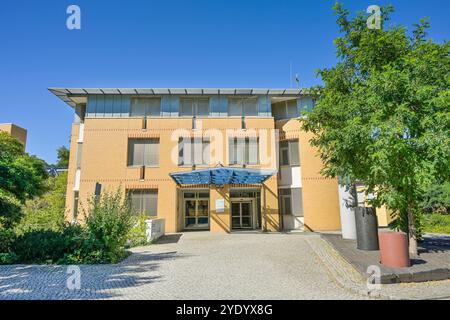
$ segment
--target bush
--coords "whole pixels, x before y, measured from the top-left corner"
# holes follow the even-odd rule
[[[43,213],[38,210],[30,212],[30,216],[25,218],[25,225],[10,229],[0,228],[0,264],[23,263],[89,264],[100,263],[117,263],[126,257],[128,253],[125,249],[128,240],[132,246],[146,244],[146,216],[138,216],[132,217],[128,197],[124,197],[121,191],[114,193],[105,193],[98,199],[92,198],[89,202],[89,214],[85,219],[85,224],[62,224],[61,215],[52,210],[51,214]],[[32,212],[40,216],[32,216]]]
[[[36,230],[27,232],[17,237],[17,238],[13,245],[13,251],[22,263],[64,263],[65,256],[71,253],[82,249],[86,238],[85,232],[81,226],[77,225],[67,225],[62,231],[42,230]]]
[[[0,228],[0,253],[10,253],[12,249],[12,246],[15,240],[15,236],[14,232],[10,229]]]
[[[450,183],[448,181],[442,184],[437,182],[434,184],[424,192],[423,197],[421,204],[422,210],[426,213],[432,213],[449,214],[450,208]]]
[[[9,264],[13,264],[18,262],[19,260],[16,254],[12,253],[0,253],[0,265]]]
[[[2,227],[6,228],[10,228],[16,223],[20,220],[22,214],[21,209],[21,204],[19,200],[11,193],[7,191],[0,188],[0,228]]]
[[[434,214],[425,214],[424,217],[424,230],[425,232],[434,233],[439,233],[450,234],[450,215]]]
[[[127,238],[128,238],[127,245],[129,247],[133,247],[140,246],[148,244],[146,230],[147,232],[147,225],[146,221],[149,218],[145,215],[141,214],[132,217],[132,221],[133,223]]]
[[[131,207],[128,198],[123,196],[123,193],[118,190],[114,193],[104,193],[98,200],[94,197],[89,200],[89,214],[86,219],[86,225],[88,236],[87,248],[89,247],[89,252],[99,251],[103,253],[102,260],[104,259],[110,262],[115,263],[124,258],[125,254],[125,245],[132,226]]]

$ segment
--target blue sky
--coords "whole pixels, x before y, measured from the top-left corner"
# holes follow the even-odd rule
[[[294,73],[299,73],[302,88],[321,82],[315,76],[315,70],[332,65],[336,62],[332,40],[339,35],[331,9],[334,0],[249,1],[241,0],[155,1],[150,0],[106,1],[64,0],[44,1],[2,0],[0,8],[0,86],[1,90],[0,123],[13,122],[29,130],[27,152],[37,155],[50,163],[56,161],[56,148],[62,145],[68,146],[73,110],[47,91],[48,87],[290,87],[289,65],[291,60]],[[343,0],[344,5],[353,12],[366,9],[368,5],[392,3],[396,8],[392,21],[409,27],[425,15],[431,18],[432,28],[429,34],[436,41],[449,40],[449,24],[448,15],[450,5],[448,0],[394,0],[388,1]],[[71,3],[81,7],[82,29],[69,31],[66,27],[66,9]]]

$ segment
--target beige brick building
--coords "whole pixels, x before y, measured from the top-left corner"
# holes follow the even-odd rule
[[[113,88],[91,89],[50,88],[50,90],[74,109],[75,119],[72,125],[66,206],[68,220],[80,219],[80,213],[87,205],[87,199],[96,193],[119,188],[130,193],[133,208],[153,218],[165,219],[165,232],[175,232],[185,230],[209,230],[216,232],[250,229],[273,231],[298,229],[325,230],[340,230],[338,180],[326,178],[320,175],[321,162],[309,142],[310,136],[300,130],[298,119],[303,109],[311,109],[315,103],[311,97],[296,89],[199,89]]]

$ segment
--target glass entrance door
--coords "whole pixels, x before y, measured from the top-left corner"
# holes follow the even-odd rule
[[[184,212],[184,229],[207,229],[209,226],[209,200],[207,197],[210,195],[203,193],[186,193],[184,197],[183,214]]]
[[[232,229],[244,229],[253,228],[253,208],[252,201],[232,201],[231,205],[231,209]]]

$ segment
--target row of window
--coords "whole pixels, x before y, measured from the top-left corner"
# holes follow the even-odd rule
[[[157,216],[158,198],[158,190],[154,189],[143,189],[141,190],[130,190],[129,193],[132,210],[133,214],[143,214],[149,216]],[[279,209],[282,214],[288,215],[303,216],[302,203],[302,194],[300,188],[295,188],[289,189],[279,189],[278,193],[279,195]],[[247,192],[243,194],[235,191],[230,194],[231,198],[238,196],[239,197],[260,197],[254,192]],[[205,192],[199,194],[193,193],[186,193],[184,196],[185,199],[199,197],[207,199],[209,198],[209,194]]]
[[[210,163],[210,142],[208,138],[180,138],[178,145],[178,166],[207,165]],[[146,166],[150,167],[159,165],[159,139],[154,138],[150,139],[129,139],[128,152],[128,166]],[[229,139],[229,163],[233,165],[255,165],[259,164],[259,138],[241,138],[235,137]],[[280,142],[280,165],[300,165],[298,140],[287,140]]]
[[[180,107],[179,116],[208,116],[210,113],[210,109],[209,98],[180,98]],[[132,100],[130,116],[160,116],[161,112],[161,98],[133,98]],[[229,105],[228,116],[258,116],[258,98],[250,97],[248,98],[229,98]]]

